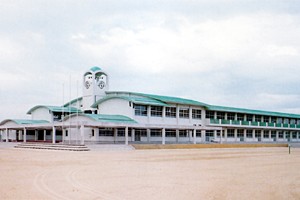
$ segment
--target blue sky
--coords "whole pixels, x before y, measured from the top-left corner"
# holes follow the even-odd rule
[[[86,70],[95,65],[104,69],[110,76],[110,89],[183,97],[200,101],[210,104],[285,112],[300,113],[300,4],[297,0],[247,0],[243,1],[225,0],[190,0],[144,1],[130,0],[124,1],[108,0],[104,1],[74,0],[65,1],[31,0],[0,0],[0,120],[8,118],[28,118],[26,112],[35,105],[60,105],[64,102],[81,94],[81,76]],[[80,85],[77,90],[77,81]]]

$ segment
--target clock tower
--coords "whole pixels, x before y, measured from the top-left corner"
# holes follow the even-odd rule
[[[108,89],[108,77],[106,73],[100,68],[96,66],[95,66],[91,68],[91,69],[84,73],[83,78],[83,94],[82,107],[83,111],[88,112],[92,112],[94,109],[91,108],[92,104],[93,104],[98,100],[104,97],[107,94],[105,93]]]

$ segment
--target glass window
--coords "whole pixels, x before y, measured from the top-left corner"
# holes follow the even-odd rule
[[[113,129],[99,129],[99,136],[114,136],[114,133]]]
[[[271,131],[271,138],[276,138],[276,131]]]
[[[255,138],[257,138],[261,137],[261,130],[255,130]]]
[[[263,116],[263,121],[268,123],[269,122],[269,118],[271,117],[268,116]]]
[[[281,118],[277,118],[277,123],[282,123],[283,119]]]
[[[276,123],[276,117],[271,117],[271,123]]]
[[[201,130],[196,130],[196,137],[201,137]]]
[[[187,130],[179,130],[179,137],[188,137],[188,133]]]
[[[244,137],[244,130],[242,129],[238,129],[237,132],[237,137],[242,138],[240,137]]]
[[[278,133],[278,138],[283,138],[283,132],[281,131],[279,132]]]
[[[214,131],[212,130],[206,130],[205,132],[205,136],[208,137],[213,137],[214,135]]]
[[[251,130],[247,130],[246,133],[246,137],[248,138],[252,138],[253,136],[253,131]]]
[[[265,130],[263,133],[263,137],[265,138],[269,138],[269,131]]]
[[[288,118],[284,118],[284,124],[289,124],[289,120],[290,121]]]
[[[151,129],[150,131],[151,137],[162,137],[162,130],[160,129]]]
[[[217,119],[225,119],[225,112],[217,112]]]
[[[176,118],[176,107],[166,107],[165,111],[166,113],[165,112],[166,117],[175,118]]]
[[[135,105],[134,107],[135,111],[135,115],[140,116],[147,116],[147,106],[145,105]]]
[[[253,121],[257,122],[261,122],[262,115],[261,117],[261,115],[255,115],[255,119],[254,117],[255,120]]]
[[[227,113],[227,120],[235,120],[235,113]]]
[[[195,119],[201,119],[201,110],[199,109],[192,109],[192,118]]]
[[[233,138],[234,136],[234,129],[228,129],[227,132],[227,137],[229,138]]]
[[[162,117],[162,113],[163,107],[161,106],[151,106],[151,116]]]
[[[147,137],[147,130],[145,129],[135,129],[135,135],[140,135],[142,137]]]
[[[294,124],[292,125],[296,124],[296,120],[295,119],[291,119],[290,122],[290,124]]]
[[[214,111],[207,111],[206,109],[205,114],[206,118],[209,119],[214,119]]]
[[[182,118],[189,118],[189,108],[179,108],[179,117]]]
[[[247,114],[246,117],[247,121],[253,121],[253,115],[251,115]]]
[[[239,121],[243,121],[244,119],[244,114],[238,113],[237,116],[237,120]]]
[[[165,130],[166,137],[176,137],[176,130],[168,129]]]

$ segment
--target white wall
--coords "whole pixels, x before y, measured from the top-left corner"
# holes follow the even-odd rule
[[[43,107],[39,107],[41,108],[38,108],[32,112],[31,116],[32,118],[32,120],[46,120],[50,122],[52,122],[52,114],[49,113],[49,109]]]
[[[130,108],[129,103],[129,101],[122,99],[117,98],[113,99],[110,99],[106,101],[105,101],[98,105],[98,114],[102,114],[119,115],[123,115],[128,117],[133,118],[133,114],[134,110],[133,108],[133,104],[132,103]]]

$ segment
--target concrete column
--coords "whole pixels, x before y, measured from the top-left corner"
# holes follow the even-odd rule
[[[255,139],[255,129],[252,130],[252,136],[254,142]]]
[[[283,131],[283,139],[286,139],[286,131]]]
[[[128,145],[128,127],[125,127],[125,145]]]
[[[164,146],[165,142],[165,128],[163,128],[162,131],[162,143]]]
[[[179,143],[179,129],[176,129],[176,143]]]
[[[147,106],[147,122],[150,123],[151,113],[151,106]]]
[[[151,136],[151,132],[150,129],[147,129],[147,141],[149,144]]]
[[[217,136],[217,130],[214,130],[214,140],[216,140]]]
[[[187,131],[189,138],[189,142],[193,141],[192,140],[192,137],[191,130],[187,130]]]
[[[176,123],[178,126],[179,120],[179,106],[177,104],[176,109]]]
[[[279,135],[279,131],[276,131],[276,141],[278,141]]]
[[[116,128],[114,128],[114,143],[118,142],[117,141],[117,135],[118,129]]]
[[[64,143],[65,142],[65,134],[66,134],[66,130],[64,128],[62,129],[62,141]],[[46,137],[43,138],[46,139]],[[45,133],[44,133],[45,134]],[[45,136],[45,135],[44,135]]]
[[[9,131],[6,127],[6,142],[8,142],[9,132]]]
[[[83,145],[84,145],[84,131],[85,129],[83,124],[81,124],[80,129],[80,139],[81,137],[80,144]]]
[[[204,143],[206,139],[205,134],[205,130],[201,130],[201,141]]]
[[[189,123],[193,122],[192,121],[192,109],[193,108],[189,107]]]
[[[194,129],[193,132],[193,144],[196,144],[196,129]]]
[[[234,139],[236,143],[237,141],[237,129],[234,129]]]
[[[44,130],[44,141],[46,141],[46,134],[47,130]],[[63,136],[64,136],[64,135],[63,134]]]
[[[224,132],[225,142],[227,142],[227,130],[226,128]]]
[[[261,130],[261,141],[263,141],[264,137],[263,138],[264,130]]]
[[[131,141],[134,142],[135,140],[135,129],[132,128],[131,131]]]
[[[56,142],[56,129],[53,125],[52,130],[52,143],[55,144]]]
[[[35,130],[35,139],[33,140],[37,141],[38,137],[38,130]]]
[[[271,141],[271,130],[269,130],[269,138]]]
[[[166,108],[167,107],[163,106],[162,111],[162,120],[165,121],[165,118],[166,114],[165,116],[166,112]]]
[[[24,131],[23,142],[26,143],[27,135],[27,131],[25,127],[24,129],[23,133]]]
[[[244,143],[246,140],[246,138],[247,134],[246,136],[247,130],[248,129],[244,129],[243,135],[244,139]]]

